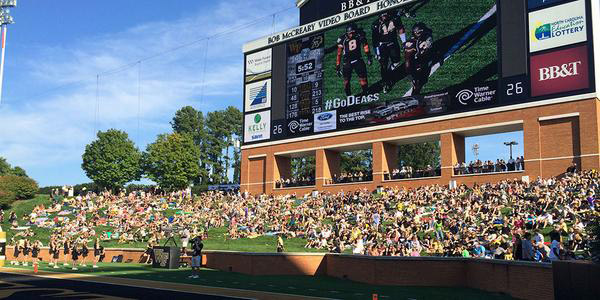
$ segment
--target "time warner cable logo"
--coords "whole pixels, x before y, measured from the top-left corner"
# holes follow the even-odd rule
[[[474,94],[474,92],[468,89],[464,89],[464,90],[459,91],[456,96],[456,97],[461,104],[464,105],[468,105],[468,101],[473,98]]]

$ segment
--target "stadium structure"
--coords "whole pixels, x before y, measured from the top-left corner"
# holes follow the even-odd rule
[[[454,185],[493,182],[514,178],[528,180],[559,175],[575,163],[579,169],[600,169],[600,105],[597,94],[600,65],[594,54],[598,54],[600,15],[599,2],[590,0],[510,1],[382,0],[378,1],[356,0],[297,0],[300,12],[299,26],[244,44],[245,57],[244,136],[241,167],[241,190],[256,194],[281,194],[349,190],[390,186]],[[499,173],[463,174],[455,172],[455,165],[465,162],[465,138],[514,131],[523,132],[524,168]],[[439,141],[441,155],[439,171],[425,178],[394,179],[388,175],[398,166],[398,145]],[[372,149],[372,176],[366,182],[336,183],[331,180],[340,174],[341,152]],[[278,179],[291,177],[291,159],[312,156],[316,162],[314,185],[289,188],[274,185]]]

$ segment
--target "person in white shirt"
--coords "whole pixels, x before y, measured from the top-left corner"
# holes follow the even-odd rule
[[[543,243],[544,241],[544,236],[538,231],[536,231],[534,235],[533,239],[536,245],[540,243]]]
[[[359,235],[355,243],[353,250],[353,254],[360,255],[362,255],[364,252],[364,243],[362,238],[363,237]]]

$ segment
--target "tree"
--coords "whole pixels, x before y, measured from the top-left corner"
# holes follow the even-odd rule
[[[303,177],[310,177],[315,178],[316,174],[315,175],[316,165],[316,156],[306,156],[308,157],[292,158],[291,161],[291,171],[292,177],[298,178]]]
[[[197,160],[200,166],[200,173],[198,177],[194,179],[194,183],[198,184],[201,183],[208,183],[209,177],[207,166],[209,163],[207,151],[208,145],[206,137],[206,131],[204,117],[202,112],[197,110],[190,106],[186,106],[177,111],[171,123],[174,132],[181,134],[187,134],[191,136],[194,142],[200,149],[199,156]]]
[[[12,204],[16,200],[24,200],[33,198],[39,189],[38,185],[34,180],[27,177],[18,176],[12,175],[5,175],[0,177],[0,207],[6,208]]]
[[[372,171],[372,150],[356,150],[358,151],[346,152],[341,153],[341,172],[346,173],[354,173],[359,172],[368,173]]]
[[[1,157],[0,158],[0,176],[8,174],[11,172],[11,165],[7,162],[5,158]]]
[[[15,166],[10,172],[10,174],[21,177],[28,177],[28,176],[25,170],[22,168],[18,166]]]
[[[416,170],[420,169],[423,170],[429,165],[435,168],[440,165],[440,147],[438,142],[429,142],[425,143],[402,145],[398,146],[398,161],[401,166],[410,166]]]
[[[83,159],[82,168],[85,172],[87,176],[97,184],[103,187],[115,190],[122,187],[127,183],[134,180],[140,180],[142,173],[141,163],[142,161],[142,154],[136,147],[125,132],[114,129],[111,129],[105,132],[98,132],[97,139],[87,146],[82,157]]]
[[[208,134],[206,139],[207,145],[207,151],[209,163],[212,171],[210,177],[212,183],[221,183],[225,181],[226,177],[226,167],[224,163],[224,157],[223,153],[228,145],[227,139],[230,135],[230,126],[225,111],[216,111],[207,113],[206,125]]]
[[[144,168],[146,173],[149,178],[157,183],[162,189],[173,191],[187,188],[200,174],[200,167],[197,159],[200,155],[200,149],[194,142],[192,136],[185,134],[174,133],[159,135],[156,141],[148,146],[144,158]]]
[[[226,137],[227,142],[225,154],[224,158],[225,162],[225,171],[227,175],[231,163],[234,169],[233,181],[239,184],[239,176],[240,170],[235,170],[241,167],[240,162],[240,149],[235,147],[234,142],[236,140],[240,140],[242,135],[243,115],[241,111],[235,107],[229,106],[225,111],[226,122],[229,128],[228,129],[229,133]],[[233,146],[233,160],[229,157],[230,150]]]

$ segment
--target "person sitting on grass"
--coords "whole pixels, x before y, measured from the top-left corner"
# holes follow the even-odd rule
[[[199,234],[198,236],[193,239],[192,238],[191,244],[192,242],[192,265],[191,263],[192,270],[192,274],[187,278],[191,278],[195,279],[199,278],[200,269],[202,264],[202,254],[201,252],[203,248],[202,238]]]
[[[147,244],[146,250],[142,255],[140,258],[139,263],[153,264],[152,263],[152,259],[153,249],[155,245],[154,238],[152,238],[154,237],[150,238]]]

